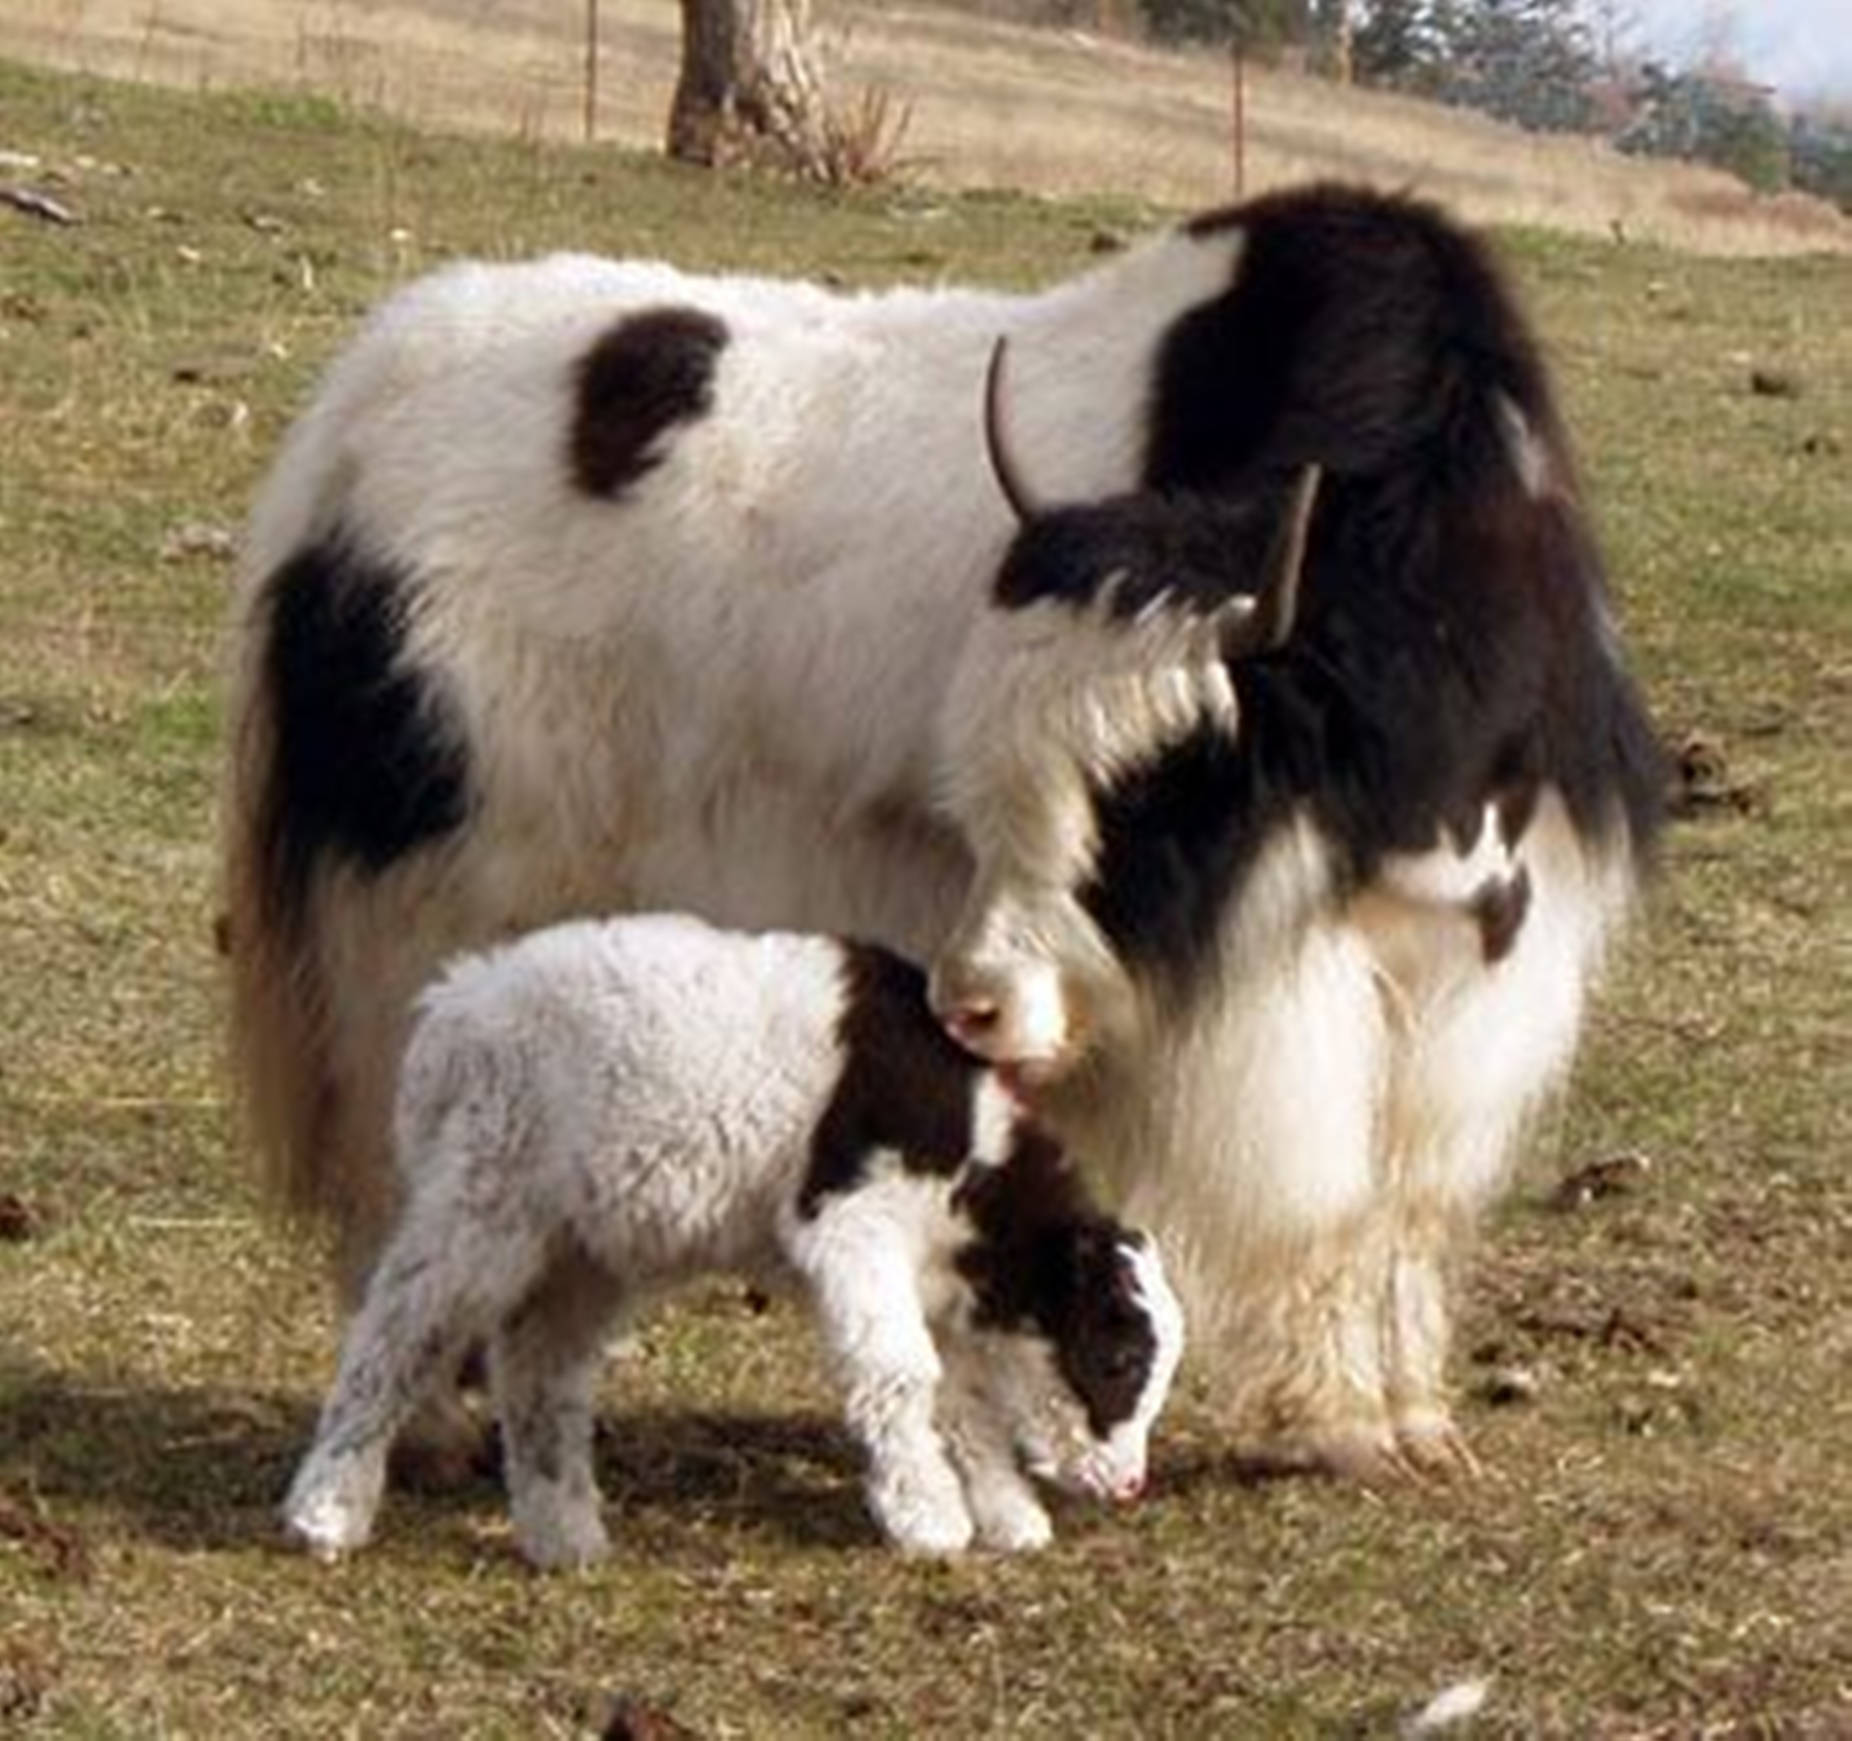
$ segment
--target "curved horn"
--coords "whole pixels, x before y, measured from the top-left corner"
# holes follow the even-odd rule
[[[1290,498],[1274,534],[1261,575],[1253,612],[1241,625],[1238,652],[1268,652],[1280,646],[1289,638],[1296,620],[1302,572],[1312,514],[1322,479],[1322,467],[1314,462],[1302,467]]]
[[[1003,426],[1002,389],[1007,336],[999,336],[991,353],[985,381],[985,435],[989,459],[1000,490],[1019,521],[1025,523],[1041,511],[1041,506],[1026,484],[1009,446]]]

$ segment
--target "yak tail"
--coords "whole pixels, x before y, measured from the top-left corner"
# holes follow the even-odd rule
[[[327,862],[304,871],[281,842],[288,803],[263,655],[268,620],[260,587],[245,619],[233,629],[227,770],[221,801],[222,949],[229,960],[228,1035],[231,1068],[267,1200],[285,1218],[332,1231],[337,1279],[347,1304],[354,1304],[390,1222],[398,1191],[390,1154],[390,1096],[404,1025],[402,986],[410,952],[392,931],[392,915],[357,881]]]
[[[237,649],[227,774],[221,805],[222,899],[219,943],[229,962],[229,1040],[233,1075],[261,1165],[266,1195],[275,1207],[293,1217],[321,1220],[337,1212],[338,1182],[329,1176],[329,1129],[339,1098],[329,1043],[330,1025],[313,924],[313,902],[292,898],[275,845],[274,824],[282,799],[274,733],[259,678],[261,629],[246,623],[242,632],[253,644]]]

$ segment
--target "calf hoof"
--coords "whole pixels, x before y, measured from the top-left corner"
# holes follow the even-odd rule
[[[979,1515],[975,1527],[976,1539],[980,1546],[995,1552],[1014,1553],[1038,1551],[1050,1545],[1053,1539],[1053,1527],[1048,1512],[1033,1499],[1003,1507],[995,1507]]]
[[[904,1477],[892,1478],[872,1484],[869,1496],[871,1510],[888,1540],[905,1554],[923,1556],[951,1556],[967,1550],[973,1538],[973,1524],[958,1481],[947,1470],[942,1481]]]
[[[374,1507],[341,1491],[331,1484],[289,1497],[282,1518],[285,1539],[323,1563],[333,1563],[365,1545],[371,1537]]]
[[[581,1570],[608,1559],[612,1544],[596,1507],[583,1512],[569,1511],[530,1513],[516,1518],[515,1539],[523,1558],[534,1568],[544,1571]]]

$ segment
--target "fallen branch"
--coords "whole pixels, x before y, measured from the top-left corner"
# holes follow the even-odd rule
[[[59,225],[76,225],[82,220],[72,210],[50,196],[27,187],[16,185],[0,185],[0,202],[9,205],[22,212]]]

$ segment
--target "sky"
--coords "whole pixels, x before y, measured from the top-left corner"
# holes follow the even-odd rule
[[[1852,98],[1852,0],[1626,0],[1619,10],[1638,22],[1634,35],[1645,51],[1678,66],[1700,58],[1720,35],[1732,56],[1741,61],[1752,78],[1775,85],[1787,97],[1834,95]]]

